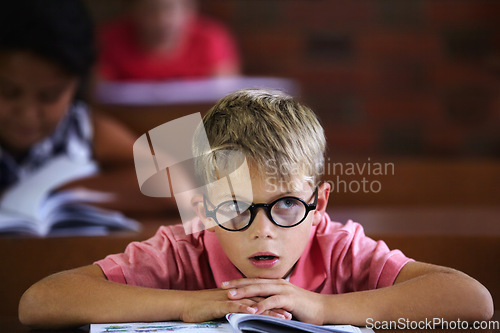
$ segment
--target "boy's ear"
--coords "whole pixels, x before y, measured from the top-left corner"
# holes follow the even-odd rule
[[[204,226],[207,231],[214,232],[217,225],[215,221],[211,218],[207,217],[205,213],[205,209],[202,195],[196,195],[192,197],[191,203],[197,215],[200,219]]]
[[[314,210],[313,225],[315,226],[319,224],[323,218],[324,215],[328,204],[328,202],[330,191],[330,185],[327,181],[318,186],[318,198],[317,203],[316,210]]]

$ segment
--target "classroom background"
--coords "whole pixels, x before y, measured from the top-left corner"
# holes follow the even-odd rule
[[[294,78],[300,83],[302,97],[320,116],[326,128],[333,154],[362,154],[377,155],[464,158],[500,156],[500,100],[499,95],[500,61],[500,26],[498,22],[500,2],[487,0],[409,0],[335,1],[329,0],[263,1],[241,0],[201,0],[201,11],[225,23],[232,31],[238,43],[243,60],[243,74],[276,76]],[[113,0],[103,1],[86,0],[98,22],[104,22],[121,11],[123,1]]]
[[[327,134],[330,162],[371,164],[375,162],[396,164],[394,175],[382,175],[383,190],[376,193],[336,193],[336,205],[498,204],[500,200],[498,166],[489,162],[500,158],[500,26],[498,22],[499,2],[486,0],[442,0],[438,1],[412,0],[334,1],[330,0],[266,1],[240,0],[200,0],[200,11],[226,24],[235,37],[242,59],[242,74],[249,76],[267,76],[289,78],[298,83],[300,98],[318,113]],[[122,12],[126,0],[86,0],[98,24],[105,22]],[[113,113],[142,133],[149,129],[146,124],[138,124],[134,114],[108,107]],[[180,107],[169,110],[173,114],[184,114]],[[198,110],[208,109],[208,104]]]
[[[318,114],[326,132],[328,141],[327,164],[341,163],[346,169],[327,175],[327,180],[359,185],[364,181],[377,186],[368,191],[340,188],[331,195],[329,212],[333,219],[345,222],[348,217],[363,224],[368,235],[376,239],[384,239],[391,248],[398,248],[414,259],[457,268],[476,278],[491,291],[496,304],[500,304],[500,264],[500,128],[500,1],[475,0],[199,0],[200,11],[223,22],[233,33],[241,56],[242,74],[249,77],[272,77],[289,79],[297,84],[299,97]],[[17,253],[17,256],[3,256],[0,278],[9,289],[0,311],[0,316],[16,315],[18,298],[28,286],[42,277],[61,270],[90,263],[108,253],[121,252],[129,241],[146,238],[165,220],[157,219],[145,225],[142,234],[95,238],[78,237],[45,239],[31,238],[0,238],[0,253]],[[114,105],[93,101],[95,107],[121,120],[140,135],[162,123],[196,111],[205,112],[213,102],[176,105]],[[85,0],[98,25],[120,14],[128,0]],[[389,166],[388,171],[373,172],[379,164]],[[346,172],[350,165],[366,169]]]

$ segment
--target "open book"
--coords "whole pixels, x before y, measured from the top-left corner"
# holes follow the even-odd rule
[[[305,323],[299,321],[282,319],[274,317],[262,315],[256,315],[232,313],[225,316],[235,332],[268,332],[276,333],[299,332],[333,332],[344,333],[361,332],[361,330],[357,327],[349,325],[324,325],[322,326]]]
[[[19,234],[27,234],[43,236],[50,235],[93,235],[106,234],[109,229],[122,229],[137,230],[141,227],[138,222],[127,218],[119,212],[111,211],[92,206],[88,203],[103,202],[110,199],[111,194],[80,189],[68,190],[57,192],[52,191],[58,187],[70,181],[91,175],[98,171],[95,163],[86,161],[85,162],[72,160],[66,156],[60,156],[50,161],[38,170],[7,190],[0,199],[0,233]]]
[[[270,316],[261,315],[239,314],[234,313],[226,315],[227,322],[215,321],[200,323],[168,322],[142,323],[95,324],[91,325],[90,333],[139,333],[150,332],[163,333],[175,331],[184,332],[225,332],[229,333],[238,332],[264,332],[268,333],[293,332],[327,332],[350,333],[372,332],[372,330],[364,329],[349,325],[327,325],[321,326],[304,323],[298,321],[275,318]]]

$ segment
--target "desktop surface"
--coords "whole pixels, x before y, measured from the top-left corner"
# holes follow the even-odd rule
[[[0,327],[2,332],[13,333],[32,333],[36,332],[53,333],[89,333],[89,327],[88,325],[84,327],[71,329],[54,330],[33,330],[28,327],[21,324],[16,317],[0,317]],[[377,329],[373,332],[388,332],[386,333],[395,332],[427,332],[432,333],[471,332],[471,330],[453,330],[449,329],[417,330],[379,330]],[[500,332],[500,329],[485,329],[483,330],[477,330],[473,332],[496,333]],[[495,312],[494,320],[500,319],[500,312]]]
[[[328,212],[334,221],[345,222],[348,217],[364,224],[367,235],[376,239],[382,239],[392,248],[400,248],[405,254],[418,260],[450,266],[459,269],[476,278],[486,286],[492,294],[496,304],[500,303],[500,284],[498,280],[500,266],[494,265],[500,252],[500,230],[498,226],[500,207],[469,207],[406,209],[400,207],[356,208],[333,208]],[[143,229],[139,232],[119,232],[104,236],[78,237],[51,237],[47,238],[12,236],[0,236],[0,294],[2,298],[0,305],[0,332],[30,332],[29,328],[22,326],[17,319],[17,306],[21,295],[31,284],[48,275],[59,271],[89,264],[104,257],[108,254],[122,252],[128,243],[147,239],[152,236],[161,225],[179,223],[175,218],[143,219]],[[496,312],[496,320],[500,319],[500,313]],[[82,332],[77,330],[70,330],[66,332]]]

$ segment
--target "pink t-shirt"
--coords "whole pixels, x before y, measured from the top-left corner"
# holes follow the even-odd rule
[[[179,48],[165,55],[152,55],[141,48],[136,41],[133,23],[128,17],[123,17],[104,26],[99,33],[99,51],[98,72],[105,79],[113,81],[147,80],[148,81],[187,78],[199,78],[211,76],[220,64],[239,64],[239,57],[234,40],[226,28],[217,22],[205,17],[198,17],[192,21],[186,37],[181,44]]]
[[[221,282],[242,278],[242,275],[223,252],[214,233],[206,231],[186,235],[182,225],[162,226],[154,236],[143,242],[135,242],[128,245],[124,253],[111,255],[97,262],[108,279],[115,282],[154,288],[185,290],[195,290],[221,287]],[[307,290],[327,294],[334,294],[380,288],[392,285],[402,267],[411,260],[398,250],[389,250],[384,241],[375,241],[365,236],[362,226],[349,220],[345,225],[331,221],[326,213],[319,225],[312,228],[309,242],[288,279],[291,283]]]

